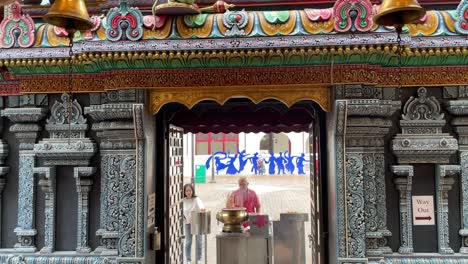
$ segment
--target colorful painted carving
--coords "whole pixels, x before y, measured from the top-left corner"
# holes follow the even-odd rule
[[[3,21],[1,22],[0,27],[0,46],[3,48],[20,47],[24,48],[32,46],[34,42],[35,38],[35,24],[32,18],[28,15],[22,15],[22,8],[19,2],[15,2],[7,7],[7,14]]]
[[[106,34],[109,40],[113,41],[126,40],[133,40],[133,41],[141,39],[143,35],[143,16],[141,12],[136,8],[129,8],[127,1],[121,1],[119,9],[117,7],[110,9],[103,25],[106,30]]]
[[[357,31],[364,32],[368,31],[372,28],[373,24],[372,15],[372,3],[368,0],[344,0],[342,1],[337,1],[333,9],[334,25],[334,29],[338,32],[345,32],[349,31],[353,32]]]
[[[464,34],[464,35],[468,34],[468,0],[462,0],[459,5],[456,11],[455,18],[455,27],[459,34]]]

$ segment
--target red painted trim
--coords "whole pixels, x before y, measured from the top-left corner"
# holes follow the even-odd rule
[[[208,154],[212,154],[212,143],[217,142],[221,142],[222,144],[222,151],[226,153],[226,143],[231,142],[235,142],[236,144],[237,149],[239,145],[239,134],[235,134],[236,138],[232,140],[227,138],[227,134],[222,132],[222,136],[221,140],[217,140],[213,138],[213,133],[209,132],[211,133],[208,133],[208,139],[204,140],[203,139],[199,139],[198,134],[198,132],[195,136],[195,153],[197,153],[197,149],[198,143],[206,142],[208,145]]]

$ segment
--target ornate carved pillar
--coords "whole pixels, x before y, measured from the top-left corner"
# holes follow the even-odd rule
[[[0,139],[0,227],[2,226],[2,194],[6,183],[6,179],[4,177],[9,171],[9,167],[5,165],[5,158],[8,156],[9,150],[8,144],[2,139]],[[3,98],[0,97],[0,106],[3,107]],[[3,127],[1,121],[0,123],[0,134],[2,130],[3,132]],[[0,230],[0,239],[2,236],[2,232],[1,227]],[[1,246],[1,239],[0,241],[0,248]]]
[[[387,245],[387,239],[391,234],[387,227],[385,180],[385,158],[384,151],[385,137],[393,123],[388,118],[396,112],[401,103],[389,100],[355,99],[348,101],[348,113],[346,142],[347,162],[348,198],[354,207],[358,205],[362,207],[355,210],[348,210],[348,216],[352,222],[357,217],[364,222],[363,227],[365,246],[365,255],[369,257],[378,257],[385,253],[391,253],[391,249]],[[353,225],[354,228],[359,226]]]
[[[400,177],[394,179],[395,184],[400,194],[399,198],[400,224],[400,246],[398,252],[404,254],[413,253],[413,243],[412,220],[412,178],[414,174],[413,166],[409,165],[394,165],[396,166],[391,166],[392,172]]]
[[[44,247],[40,251],[40,253],[50,253],[54,252],[55,248],[55,222],[56,200],[56,180],[55,167],[34,167],[34,173],[40,176],[39,184],[45,194],[45,215],[44,228],[45,232],[44,239]]]
[[[22,252],[36,252],[34,238],[37,233],[34,220],[35,214],[35,184],[33,170],[35,163],[35,159],[33,151],[33,147],[41,127],[37,123],[45,117],[46,113],[46,109],[42,108],[7,108],[2,111],[2,115],[16,123],[10,127],[10,131],[14,133],[19,143],[19,168],[18,213],[18,221],[17,226],[14,231],[18,238],[18,243],[15,244],[15,250]]]
[[[447,103],[447,110],[457,117],[452,120],[452,124],[459,137],[459,151],[460,167],[461,171],[459,183],[460,187],[461,221],[461,228],[459,233],[462,238],[462,245],[459,252],[463,254],[468,254],[468,102],[467,98],[462,100],[452,100]],[[463,88],[463,91],[458,91],[457,87],[446,87],[444,91],[445,92],[455,89],[458,97],[458,92],[462,92],[466,96],[466,88]]]
[[[70,101],[69,100],[68,94],[62,94],[61,101],[55,101],[51,109],[51,115],[47,120],[46,129],[49,133],[50,137],[42,140],[34,145],[34,153],[42,165],[51,166],[79,166],[74,168],[74,176],[77,182],[78,202],[77,223],[78,221],[77,236],[77,253],[89,253],[88,240],[88,194],[92,181],[86,178],[94,173],[93,168],[85,167],[80,167],[89,165],[91,159],[97,151],[96,144],[85,135],[88,128],[87,120],[83,115],[81,106],[76,99],[71,102],[71,117],[70,124],[68,124],[67,113]],[[47,218],[53,213],[55,206],[54,182],[43,181],[42,183],[46,192],[46,229],[51,231],[45,237],[45,248],[40,252],[52,252],[54,247],[52,239],[55,235],[54,221]],[[35,169],[41,171],[43,167]]]
[[[96,234],[100,237],[100,245],[94,252],[106,255],[130,255],[135,253],[133,246],[128,247],[129,235],[135,234],[134,226],[135,222],[135,204],[122,204],[130,198],[135,196],[135,175],[136,145],[133,118],[133,104],[114,103],[114,104],[93,105],[85,108],[85,113],[89,115],[95,122],[92,127],[99,139],[101,162],[101,186],[100,227]],[[124,219],[129,221],[122,225]],[[123,212],[121,208],[126,208],[127,211]]]
[[[438,245],[439,253],[444,254],[453,254],[454,252],[449,245],[449,232],[448,209],[448,191],[452,189],[452,186],[455,181],[449,176],[452,176],[459,173],[461,167],[457,165],[436,165],[436,177],[437,203],[438,241]]]
[[[432,96],[428,96],[426,88],[422,87],[418,89],[418,97],[410,97],[403,109],[403,113],[401,117],[400,124],[402,131],[396,135],[392,142],[392,149],[398,160],[399,164],[405,165],[421,163],[440,164],[448,164],[451,156],[458,150],[458,141],[448,133],[443,133],[443,128],[446,123],[444,113],[442,113],[440,103]],[[401,245],[399,251],[401,253],[413,253],[412,235],[412,206],[411,191],[413,171],[412,165],[407,167],[407,172],[399,172],[398,166],[393,166],[395,175],[407,175],[407,178],[398,178],[394,180],[400,193],[400,211],[402,231]],[[443,228],[442,223],[438,220],[438,225],[439,235]],[[445,245],[444,238],[439,236],[439,244]],[[439,206],[436,210],[443,210]],[[437,205],[442,206],[442,202]]]
[[[89,193],[91,189],[92,179],[87,178],[92,175],[96,172],[96,168],[92,167],[74,167],[74,176],[76,180],[77,189],[78,197],[78,210],[77,233],[77,247],[76,251],[79,253],[87,253],[92,252],[88,244],[89,230],[88,232],[89,222]]]

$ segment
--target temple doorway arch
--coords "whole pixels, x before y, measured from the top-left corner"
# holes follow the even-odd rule
[[[153,104],[151,109],[156,109],[155,161],[156,211],[165,213],[156,216],[156,225],[162,233],[161,249],[156,255],[157,263],[175,264],[183,263],[182,228],[179,216],[181,211],[180,204],[182,197],[183,174],[178,168],[182,161],[180,155],[185,152],[182,148],[182,134],[186,132],[197,133],[220,133],[257,132],[276,133],[281,136],[278,141],[284,149],[285,143],[290,151],[288,136],[280,133],[308,131],[313,139],[310,147],[311,151],[310,158],[322,157],[321,162],[325,162],[322,148],[316,148],[325,141],[323,128],[325,119],[324,112],[320,105],[310,100],[299,100],[289,105],[277,99],[266,99],[255,102],[248,96],[242,97],[238,95],[221,101],[215,100],[200,100],[193,104],[172,99],[160,106]],[[323,224],[327,219],[327,191],[324,171],[318,172],[315,164],[311,163],[310,174],[315,176],[310,178],[310,217],[311,233],[307,236],[312,246],[313,263],[327,263],[328,256],[325,233],[327,232],[327,226]],[[159,103],[163,102],[163,96],[159,95]]]

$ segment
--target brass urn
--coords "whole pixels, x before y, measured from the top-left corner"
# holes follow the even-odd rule
[[[248,220],[248,213],[244,210],[247,210],[243,207],[238,207],[236,208],[225,208],[218,212],[216,216],[216,219],[224,224],[222,231],[224,232],[233,233],[241,233],[242,231],[242,223]]]

